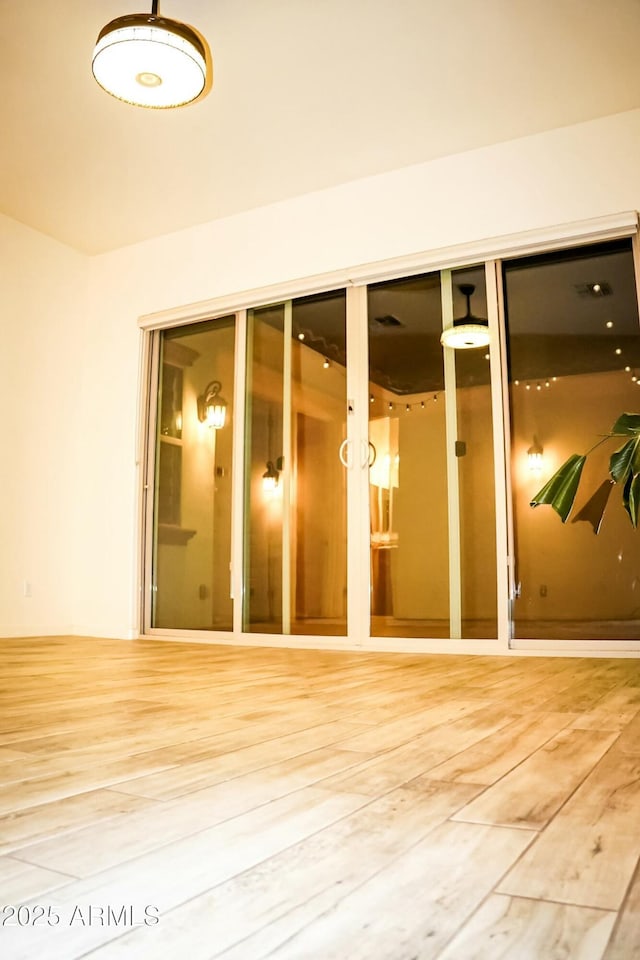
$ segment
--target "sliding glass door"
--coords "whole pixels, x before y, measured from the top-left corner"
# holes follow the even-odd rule
[[[640,580],[637,524],[640,519],[640,334],[633,248],[629,238],[505,260],[407,276],[282,301],[154,334],[147,520],[145,629],[154,632],[259,637],[341,638],[346,645],[402,646],[402,640],[433,642],[432,650],[450,641],[527,644],[550,640],[623,641],[640,639]]]
[[[495,509],[490,357],[489,346],[455,350],[440,343],[443,327],[464,316],[468,302],[485,323],[487,314],[484,267],[424,275],[372,285],[368,290],[370,491],[371,636],[381,637],[460,638],[471,639],[497,636]]]
[[[453,350],[440,344],[443,328],[466,314],[472,289],[474,310],[486,318],[485,270],[481,267],[418,276],[354,289],[295,299],[246,311],[245,356],[236,356],[236,317],[224,317],[158,334],[158,388],[154,437],[155,471],[150,560],[152,575],[148,628],[160,630],[347,637],[356,646],[371,637],[476,639],[494,636],[497,631],[493,441],[489,348]],[[234,414],[236,368],[244,378],[244,408],[239,421]],[[241,563],[242,576],[233,589],[232,571]],[[243,475],[234,483],[233,463]],[[350,304],[350,327],[347,339],[347,300]]]
[[[148,627],[172,630],[231,630],[233,613],[230,584],[231,538],[235,316],[185,326],[160,333],[157,353],[158,391],[152,419],[155,469],[153,506],[147,562],[151,589],[147,611]]]
[[[637,301],[631,240],[620,241],[505,262],[504,283],[509,351],[509,387],[511,422],[511,477],[516,564],[512,608],[512,628],[514,640],[623,640],[640,638],[640,554],[637,534],[624,503],[631,496],[624,475],[614,485],[610,470],[610,455],[633,440],[640,421],[640,342]],[[532,507],[544,485],[572,455],[576,471],[587,453],[573,507],[563,518],[548,504]],[[631,415],[621,436],[605,439],[623,413]],[[638,455],[630,461],[628,475],[639,469]],[[571,497],[568,492],[563,505],[568,508]],[[566,489],[570,491],[570,480],[565,472]]]
[[[250,633],[307,634],[322,636],[347,635],[347,515],[345,457],[346,443],[346,298],[344,290],[249,311],[247,330],[247,364],[245,429],[244,564],[243,630]]]

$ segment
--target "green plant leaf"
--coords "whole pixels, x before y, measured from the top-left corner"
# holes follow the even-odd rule
[[[598,534],[601,526],[604,514],[614,483],[612,479],[608,479],[603,482],[575,516],[572,520],[572,523],[583,521],[589,522],[592,526],[594,534]]]
[[[626,508],[634,528],[638,526],[638,519],[640,504],[640,475],[632,476],[630,473],[630,482],[628,486],[628,495]]]
[[[624,508],[629,515],[632,523],[633,523],[633,519],[629,503],[630,491],[631,485],[633,481],[633,476],[630,472],[624,484],[622,495],[622,499]]]
[[[636,435],[640,433],[640,414],[635,414],[625,413],[620,416],[611,429],[611,434],[616,435]]]
[[[635,462],[638,460],[638,450],[640,446],[640,436],[636,436],[629,440],[620,448],[611,455],[609,467],[611,475],[616,483],[623,481]]]
[[[556,472],[530,502],[531,507],[547,504],[554,509],[565,523],[573,506],[586,456],[573,454]]]

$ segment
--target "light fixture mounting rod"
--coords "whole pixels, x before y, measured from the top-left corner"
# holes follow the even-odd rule
[[[158,13],[159,0],[152,0],[152,6],[151,15],[155,17]]]

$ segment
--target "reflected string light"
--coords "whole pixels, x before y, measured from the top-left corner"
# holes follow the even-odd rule
[[[426,410],[426,405],[425,400],[421,400],[413,402],[397,403],[384,400],[385,405],[389,411],[396,411],[396,413],[405,413],[409,414],[414,410]],[[437,402],[440,393],[436,392],[432,396],[431,398],[433,402]],[[370,402],[374,403],[376,399],[373,395],[370,395]]]
[[[558,377],[554,376],[544,380],[544,383],[539,382],[531,383],[524,383],[525,390],[530,391],[535,387],[536,392],[542,391],[542,388],[549,389],[553,383],[557,382]],[[514,379],[512,383],[514,387],[520,386],[522,382],[518,379]]]

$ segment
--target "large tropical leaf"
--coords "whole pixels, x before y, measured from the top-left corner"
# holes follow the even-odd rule
[[[598,488],[595,492],[572,519],[572,523],[583,521],[589,522],[592,526],[594,534],[598,534],[601,526],[604,514],[614,483],[613,479],[606,479]]]
[[[610,473],[616,483],[620,482],[625,480],[627,473],[631,470],[633,474],[639,472],[635,468],[639,465],[640,455],[640,436],[636,436],[629,440],[620,448],[611,455],[610,460]]]
[[[633,476],[633,474],[629,473],[623,492],[623,505],[629,516],[634,528],[637,527],[640,509],[640,475]]]
[[[573,506],[586,456],[574,454],[562,465],[530,502],[531,507],[547,504],[554,509],[565,523]]]
[[[629,515],[632,523],[633,523],[633,517],[631,511],[629,502],[630,494],[630,490],[633,479],[633,475],[630,473],[627,477],[623,488],[622,497],[623,504],[624,508]]]
[[[625,413],[620,416],[611,429],[611,434],[616,435],[635,435],[640,433],[640,414],[633,414]]]

